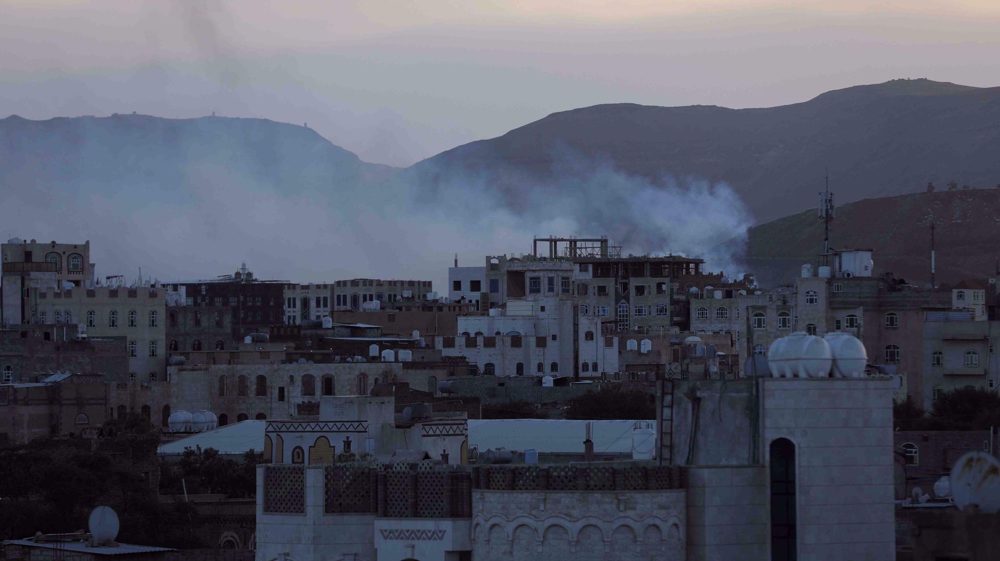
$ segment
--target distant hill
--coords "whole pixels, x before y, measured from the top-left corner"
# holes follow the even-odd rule
[[[283,193],[351,188],[364,181],[385,176],[393,169],[363,162],[354,154],[334,145],[309,128],[260,119],[209,117],[190,119],[170,119],[135,114],[106,117],[55,118],[38,122],[13,116],[0,120],[0,184],[6,194],[47,194],[54,198],[81,195],[112,198],[126,197],[150,201],[183,201],[186,193],[207,182],[241,184],[249,197],[259,188]]]
[[[1000,189],[951,190],[862,200],[837,208],[832,226],[831,245],[835,248],[873,248],[876,274],[890,272],[910,282],[923,285],[929,283],[930,256],[930,222],[934,220],[937,255],[937,283],[954,283],[963,279],[984,278],[996,273],[1000,251]],[[759,225],[749,230],[748,267],[757,274],[763,285],[794,279],[803,263],[814,262],[822,250],[823,224],[813,210],[799,213]]]
[[[462,145],[414,165],[412,170],[441,183],[467,173],[486,174],[516,202],[519,189],[533,188],[532,178],[545,178],[559,173],[559,155],[567,152],[612,161],[622,171],[654,179],[667,175],[692,176],[729,183],[744,199],[758,220],[771,220],[815,205],[827,168],[841,202],[919,191],[929,180],[941,186],[951,181],[978,186],[1000,185],[1000,88],[976,88],[921,79],[899,80],[827,92],[806,102],[771,108],[735,110],[716,106],[660,107],[629,104],[601,105],[556,113],[495,138]]]

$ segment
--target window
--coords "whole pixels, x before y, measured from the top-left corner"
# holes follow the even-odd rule
[[[594,332],[590,330],[589,330],[585,332],[585,341],[593,341],[594,339]]]
[[[202,343],[199,339],[195,339],[192,343],[192,351],[202,351]]]
[[[155,382],[157,379],[157,374],[155,371],[151,371],[149,374],[149,381],[151,382]]]
[[[579,313],[581,316],[585,316],[589,314],[590,310],[588,305],[584,304],[581,304],[579,308]]]
[[[267,378],[263,375],[258,375],[255,380],[255,396],[262,397],[267,395]]]
[[[665,316],[669,315],[669,306],[665,304],[655,304],[655,314],[658,316]]]
[[[598,372],[599,368],[598,367],[598,362],[595,361],[591,363],[591,370],[594,372]]]
[[[544,365],[542,362],[538,362],[536,366],[536,372],[539,373],[543,373],[544,371]]]
[[[302,396],[315,396],[316,389],[315,388],[315,377],[310,374],[303,375],[301,380],[302,390]]]
[[[645,290],[646,286],[644,285],[636,285],[633,287],[634,295],[639,296],[645,296]]]
[[[521,376],[525,375],[524,374],[524,365],[522,362],[518,362],[517,364],[516,362],[516,375]]]
[[[762,329],[766,328],[766,317],[764,312],[757,311],[752,314],[752,325],[753,329]]]
[[[223,398],[226,394],[226,380],[225,376],[218,376],[218,396]]]
[[[331,396],[335,395],[334,377],[331,375],[324,375],[322,378],[322,395],[327,396]]]
[[[73,318],[72,313],[69,309],[64,312],[64,322],[68,324],[73,323]]]
[[[885,363],[898,363],[900,360],[900,350],[899,346],[890,344],[885,347]]]
[[[96,327],[96,313],[93,309],[86,312],[86,327]]]
[[[561,293],[565,294],[569,294],[571,290],[571,285],[570,278],[565,276],[560,278]]]
[[[550,293],[554,293],[555,291],[555,281],[556,277],[554,276],[548,276],[547,279],[547,292]]]
[[[919,449],[917,445],[910,442],[901,444],[900,449],[905,459],[905,464],[915,466],[919,465]]]
[[[980,363],[980,357],[978,352],[974,350],[967,350],[964,355],[964,361],[963,363],[965,367],[978,367]]]
[[[778,329],[791,329],[791,317],[789,312],[783,311],[778,313],[777,323]]]
[[[495,294],[499,293],[500,289],[500,284],[499,279],[492,278],[494,279],[489,279],[489,291],[491,294]]]
[[[241,397],[247,396],[247,379],[245,375],[240,375],[237,380],[237,395]]]
[[[943,366],[943,353],[940,351],[933,351],[931,358],[931,366]]]
[[[158,357],[158,341],[149,341],[149,357]]]
[[[77,425],[87,425],[90,423],[88,415],[82,412],[76,415],[74,422]]]
[[[56,270],[60,272],[62,268],[61,263],[61,255],[56,252],[51,252],[45,255],[45,259],[46,263],[49,263],[55,266]]]
[[[62,321],[62,313],[60,310],[56,310],[55,312],[54,310],[54,323],[58,324],[63,322]]]
[[[179,345],[177,340],[176,339],[172,339],[168,344],[168,351],[172,352],[176,352],[179,351]]]
[[[47,315],[45,311],[41,311],[40,313],[39,311],[39,321],[42,325],[46,323]]]
[[[481,282],[480,280],[470,280],[470,292],[476,293],[480,293],[482,291]]]
[[[831,288],[832,292],[836,293],[840,293],[843,289],[843,287],[842,283],[837,282],[839,283],[833,283]]]
[[[137,357],[137,342],[131,339],[128,343],[128,356],[133,358]]]
[[[127,323],[128,327],[136,327],[137,321],[137,312],[134,310],[129,310],[127,317]]]
[[[462,291],[462,284],[461,280],[454,280],[452,283],[452,290],[456,292],[458,292]]]
[[[558,362],[552,362],[550,365],[550,372],[555,373],[559,372],[559,366]]]
[[[537,294],[541,293],[541,277],[529,277],[529,294]]]
[[[850,314],[845,317],[845,327],[849,329],[854,329],[858,328],[860,324],[858,315]]]
[[[587,362],[583,362],[581,365],[581,371],[584,372],[589,372],[589,363]]]
[[[292,464],[304,464],[304,451],[302,447],[296,446],[292,452]]]
[[[805,296],[805,300],[806,304],[814,305],[818,303],[818,293],[813,290],[807,290]]]
[[[884,324],[886,328],[899,328],[899,320],[897,312],[887,312],[884,317]]]
[[[753,346],[753,355],[758,356],[763,356],[766,354],[766,350],[765,346],[761,344],[758,344]]]
[[[599,317],[607,317],[609,314],[609,310],[607,306],[597,306],[596,309],[596,315]]]
[[[129,376],[129,381],[131,382],[135,382],[136,378],[136,373],[130,371]],[[120,410],[119,417],[123,416],[124,412],[123,413],[124,406],[119,406]]]
[[[8,384],[12,383],[13,379],[13,367],[10,365],[4,365],[2,373],[2,380],[4,384]]]
[[[77,253],[74,253],[69,255],[68,262],[68,268],[69,272],[83,272],[83,256]]]
[[[961,290],[957,290],[959,291],[956,291],[956,300],[959,301],[965,301],[965,291]]]
[[[156,310],[149,311],[149,327],[157,327],[158,323],[158,314]]]
[[[644,317],[648,315],[649,310],[648,306],[642,305],[635,305],[634,308],[634,313],[636,317]]]
[[[728,319],[728,311],[729,311],[727,307],[717,307],[715,315],[716,319],[723,320]]]
[[[483,373],[486,375],[495,375],[495,364],[490,362],[485,364],[483,369]]]
[[[705,307],[699,307],[696,311],[696,319],[703,320],[708,319],[708,309]]]

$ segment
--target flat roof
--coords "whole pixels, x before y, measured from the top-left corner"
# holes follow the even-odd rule
[[[209,431],[198,433],[161,445],[156,452],[161,456],[180,456],[188,449],[194,450],[199,446],[202,450],[212,448],[224,455],[241,455],[250,450],[262,452],[264,444],[264,432],[268,421],[262,420],[245,420]]]
[[[534,449],[542,453],[583,453],[586,427],[589,422],[592,429],[591,439],[596,453],[631,453],[633,441],[632,434],[636,423],[648,423],[655,426],[655,421],[613,420],[501,419],[469,419],[468,424],[469,446],[478,448],[480,452],[501,448],[518,451]]]

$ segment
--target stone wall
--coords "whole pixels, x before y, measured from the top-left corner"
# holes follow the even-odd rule
[[[691,467],[686,470],[687,487],[688,561],[765,560],[768,555],[769,529],[769,505],[767,471],[763,466],[714,466],[710,467]]]

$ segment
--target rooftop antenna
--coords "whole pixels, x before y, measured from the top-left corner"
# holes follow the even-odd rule
[[[454,260],[454,267],[457,268],[458,266],[458,258],[457,253],[455,253]]]
[[[935,277],[936,271],[936,262],[935,239],[935,223],[932,215],[932,219],[930,225],[930,285],[931,289],[936,288],[936,281]]]
[[[831,250],[830,247],[830,225],[834,216],[834,210],[833,195],[830,191],[829,186],[829,175],[827,170],[825,181],[825,191],[820,193],[819,217],[824,221],[824,246],[822,258],[824,266],[829,266]]]

